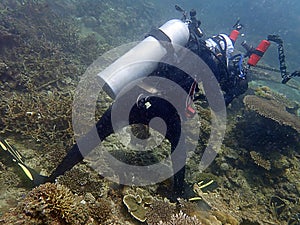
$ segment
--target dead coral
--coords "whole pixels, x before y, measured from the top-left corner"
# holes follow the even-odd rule
[[[246,95],[243,101],[246,107],[250,109],[267,118],[271,119],[275,121],[281,125],[285,125],[291,127],[297,131],[299,134],[300,132],[300,122],[299,118],[292,114],[286,111],[284,106],[281,104],[273,100],[269,100],[252,95]]]
[[[3,110],[5,115],[2,115],[2,121],[4,125],[3,133],[8,132],[22,135],[25,137],[31,138],[44,147],[50,147],[52,143],[56,142],[64,143],[65,146],[70,146],[74,143],[71,121],[72,101],[72,97],[70,93],[63,94],[55,90],[52,92],[15,93],[11,97],[4,100],[4,104],[0,107],[2,112]]]
[[[270,170],[271,169],[271,165],[270,161],[263,158],[260,153],[254,151],[250,151],[250,155],[253,160],[254,160],[255,164],[256,164],[261,167],[267,170]]]

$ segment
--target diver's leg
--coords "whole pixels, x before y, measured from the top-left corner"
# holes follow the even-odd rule
[[[111,119],[112,105],[102,116],[96,124],[85,136],[81,137],[73,147],[69,150],[67,154],[63,160],[53,172],[47,181],[53,181],[59,176],[63,174],[74,166],[78,163],[82,161],[85,156],[87,155],[96,147],[107,137],[114,132]],[[115,101],[114,106],[115,112],[121,112],[123,107],[128,107],[128,99],[132,99],[132,95],[136,95],[141,90],[132,89],[127,93],[123,95]],[[121,123],[124,125],[127,123]],[[122,128],[121,126],[117,128]]]
[[[187,158],[185,146],[185,137],[183,136],[183,132],[181,132],[181,124],[179,118],[174,117],[172,121],[170,121],[169,126],[167,132],[166,138],[170,141],[171,145],[171,151],[172,155],[171,156],[173,171],[178,171],[174,174],[173,185],[173,191],[176,197],[182,197],[184,193],[184,186],[185,170],[186,158]]]
[[[165,134],[165,138],[169,140],[171,144],[171,156],[173,171],[177,171],[174,176],[173,190],[177,198],[183,195],[184,188],[185,166],[186,160],[185,137],[183,136],[183,132],[181,132],[181,120],[179,114],[175,108],[167,101],[161,98],[157,97],[150,97],[145,101],[150,103],[151,106],[148,108],[138,108],[137,106],[132,108],[131,115],[130,124],[141,123],[149,126],[149,123],[153,118],[158,117],[162,119],[166,123],[167,130],[165,131],[163,126],[159,124],[153,124],[151,128],[154,129],[163,134]]]
[[[111,106],[103,115],[99,121],[97,122],[95,127],[84,136],[78,140],[78,143],[73,145],[73,147],[69,150],[67,154],[63,160],[50,176],[48,181],[53,181],[59,176],[63,174],[74,166],[78,163],[82,161],[84,157],[96,147],[108,136],[113,133],[113,130],[111,122]],[[95,134],[98,134],[98,137],[94,137]],[[80,150],[79,148],[80,145]]]

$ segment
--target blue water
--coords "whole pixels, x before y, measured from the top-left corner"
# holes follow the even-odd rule
[[[286,56],[290,70],[300,69],[299,60],[300,45],[297,43],[300,39],[300,14],[300,1],[296,0],[281,1],[279,0],[254,0],[250,1],[242,0],[238,1],[234,0],[218,1],[220,0],[197,0],[185,1],[181,0],[177,1],[170,0],[160,1],[152,0],[157,6],[160,5],[165,9],[165,19],[179,15],[174,12],[174,5],[178,4],[187,10],[194,8],[197,10],[199,19],[202,21],[202,27],[206,34],[210,35],[221,32],[229,33],[237,18],[241,18],[241,22],[245,27],[242,31],[245,35],[245,39],[257,46],[260,40],[266,38],[268,34],[278,34],[285,40]],[[272,65],[277,65],[277,56],[275,44],[265,56],[265,60]]]
[[[241,41],[246,41],[253,46],[257,46],[262,39],[266,39],[269,34],[277,34],[283,39],[286,64],[288,72],[293,72],[300,69],[300,62],[299,58],[300,48],[299,42],[300,38],[300,1],[296,0],[281,1],[279,0],[256,0],[250,1],[242,0],[238,1],[234,0],[221,1],[215,0],[199,0],[186,1],[180,0],[176,1],[170,0],[160,1],[152,0],[156,7],[164,9],[164,20],[181,15],[173,9],[176,3],[188,11],[193,8],[197,11],[198,18],[202,21],[201,27],[207,37],[220,33],[230,33],[235,22],[239,18],[244,27],[241,32],[244,36],[239,38],[236,44],[236,49],[241,51],[245,50],[240,45]],[[276,43],[272,43],[268,50],[265,54],[260,63],[265,64],[273,68],[279,69],[279,63]],[[290,89],[279,82],[277,84],[269,83],[270,87],[278,92],[286,95],[293,100],[300,102],[298,90]],[[277,76],[279,81],[281,76],[278,72],[271,75]],[[300,87],[300,77],[294,79]],[[268,82],[264,81],[264,85],[268,85]]]

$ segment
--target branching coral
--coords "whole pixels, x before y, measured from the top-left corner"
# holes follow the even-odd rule
[[[105,199],[99,198],[99,199],[89,206],[90,213],[93,218],[100,224],[104,224],[107,221],[112,217],[112,207],[109,201]]]
[[[99,178],[98,174],[94,172],[95,173],[85,171],[78,166],[78,167],[72,169],[72,170],[68,171],[62,176],[58,177],[57,182],[58,183],[64,185],[72,190],[75,194],[82,195],[87,193],[91,194],[97,198],[103,195],[103,184]]]
[[[185,214],[181,211],[177,214],[174,214],[172,215],[170,220],[166,222],[164,222],[160,221],[157,225],[200,225],[203,223],[200,223],[198,219],[195,217],[191,217]]]
[[[48,183],[33,189],[19,204],[16,209],[4,215],[3,220],[6,224],[54,224],[86,224],[89,220],[88,209],[86,204],[81,203],[81,199],[73,194],[69,189],[62,185],[58,185]]]
[[[65,146],[71,146],[74,140],[72,139],[73,135],[71,122],[71,110],[72,98],[70,94],[63,94],[57,91],[48,93],[42,92],[15,94],[3,101],[6,103],[0,107],[3,112],[2,119],[4,126],[2,133],[8,132],[23,135],[24,137],[31,138],[44,147],[54,147],[53,145],[59,145],[63,142]]]
[[[159,200],[155,200],[152,204],[149,211],[147,213],[147,223],[150,225],[154,225],[159,223],[160,221],[165,222],[170,220],[172,214],[175,214],[175,209],[176,209],[175,205],[166,200],[164,201]]]

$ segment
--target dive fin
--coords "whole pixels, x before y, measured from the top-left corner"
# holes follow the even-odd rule
[[[33,169],[20,162],[17,162],[18,166],[22,169],[25,174],[34,185],[35,186],[37,186],[44,183],[48,181],[48,177],[46,176],[41,175],[38,173]]]
[[[33,169],[27,166],[26,165],[23,159],[23,156],[18,152],[16,148],[15,148],[7,142],[8,141],[4,139],[0,139],[0,150],[1,150],[5,152],[10,156],[12,157],[12,161],[16,163],[18,166],[24,173],[29,180],[36,186],[40,184],[44,183],[48,181],[48,177],[41,175],[38,173]]]
[[[0,139],[0,146],[3,151],[5,151],[10,154],[13,158],[15,160],[23,163],[23,156],[12,146],[4,139]]]

